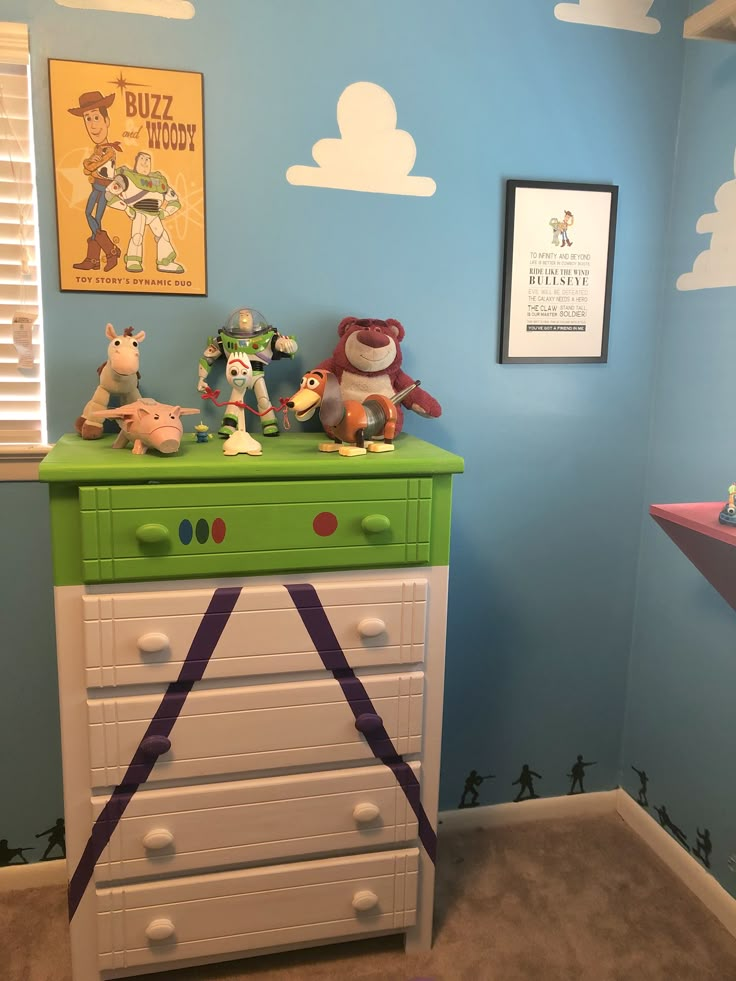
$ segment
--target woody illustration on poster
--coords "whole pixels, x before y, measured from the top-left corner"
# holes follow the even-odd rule
[[[61,290],[107,292],[207,295],[206,265],[202,75],[198,73],[58,60],[49,60],[49,69]]]

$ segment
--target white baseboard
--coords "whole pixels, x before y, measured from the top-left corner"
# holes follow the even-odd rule
[[[60,859],[34,863],[11,865],[0,868],[0,892],[55,885],[66,885],[67,879],[67,864],[65,860]]]
[[[444,811],[439,813],[440,833],[444,830],[451,831],[468,828],[487,828],[512,825],[555,818],[568,818],[597,815],[616,812],[616,791],[606,791],[548,798],[539,798],[501,804]]]
[[[646,843],[683,883],[719,920],[729,932],[736,937],[736,901],[705,868],[674,839],[645,808],[641,807],[625,790],[619,788],[616,792],[616,810],[623,820]]]

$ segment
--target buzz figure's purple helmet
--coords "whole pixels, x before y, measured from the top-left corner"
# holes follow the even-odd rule
[[[231,338],[247,341],[268,331],[270,327],[261,313],[255,309],[246,307],[234,310],[230,315],[226,323],[220,332]]]

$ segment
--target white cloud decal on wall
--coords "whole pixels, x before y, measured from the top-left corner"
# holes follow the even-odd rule
[[[692,271],[680,275],[676,283],[678,290],[690,290],[720,287],[736,286],[736,180],[729,180],[720,186],[715,195],[714,201],[717,211],[703,215],[697,220],[696,231],[703,234],[711,234],[710,246],[696,257]],[[734,173],[736,176],[736,153],[734,159]]]
[[[428,177],[411,176],[410,172],[416,160],[416,145],[410,133],[397,128],[397,110],[391,95],[379,85],[367,82],[355,82],[342,92],[337,104],[337,120],[341,137],[321,139],[313,145],[312,154],[317,166],[296,165],[289,167],[285,175],[290,184],[400,195],[432,196],[436,189],[435,181]]]
[[[138,14],[142,14],[177,19],[191,19],[195,13],[194,4],[188,0],[54,0],[58,5],[76,9]]]
[[[638,32],[653,34],[660,31],[661,25],[657,18],[647,16],[654,0],[579,0],[579,2],[567,2],[557,3],[554,10],[555,16],[559,20],[587,25],[621,29]]]

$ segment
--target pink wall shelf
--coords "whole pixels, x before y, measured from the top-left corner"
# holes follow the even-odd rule
[[[720,524],[718,517],[724,505],[722,501],[678,504],[650,505],[650,514],[665,532],[713,587],[718,591],[734,610],[736,609],[736,526]]]

